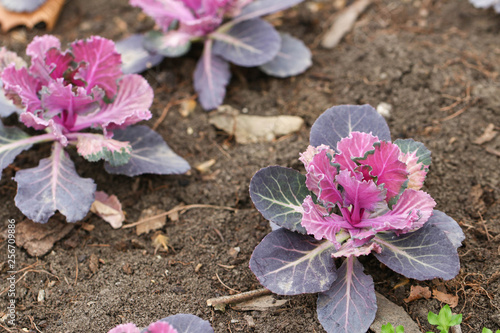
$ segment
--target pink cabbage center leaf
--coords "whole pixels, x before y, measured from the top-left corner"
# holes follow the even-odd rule
[[[132,323],[128,323],[126,324],[122,324],[115,327],[108,332],[109,333],[140,333],[140,329],[134,324]]]
[[[368,242],[379,232],[393,231],[398,234],[410,232],[422,227],[432,214],[436,202],[426,193],[412,188],[402,191],[411,174],[415,174],[414,170],[420,167],[415,162],[411,153],[407,156],[401,153],[397,145],[383,141],[367,133],[353,132],[349,137],[340,141],[337,147],[337,154],[327,146],[310,147],[302,154],[300,159],[304,164],[307,172],[306,179],[306,187],[316,195],[317,199],[307,196],[302,205],[304,211],[301,223],[307,232],[319,240],[326,239],[334,243],[342,256],[366,254],[373,250],[380,251],[378,247]],[[349,245],[341,244],[350,237]],[[393,198],[396,203],[392,205],[387,204]],[[346,237],[346,231],[350,236]],[[359,246],[365,246],[362,250]]]

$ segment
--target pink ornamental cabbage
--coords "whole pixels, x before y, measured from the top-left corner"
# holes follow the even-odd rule
[[[1,80],[7,97],[22,108],[19,118],[26,126],[46,132],[31,137],[16,127],[5,127],[0,122],[0,171],[12,163],[17,155],[36,143],[54,142],[51,157],[40,160],[39,167],[17,171],[15,179],[18,184],[18,191],[15,198],[16,206],[29,218],[37,222],[45,223],[57,210],[63,214],[69,222],[76,222],[84,218],[94,200],[95,184],[91,179],[79,177],[69,156],[63,148],[74,145],[81,156],[92,162],[102,159],[106,161],[105,168],[109,173],[133,176],[145,173],[165,174],[184,173],[189,169],[188,163],[173,152],[159,135],[145,126],[129,126],[151,117],[150,107],[153,100],[153,91],[146,80],[139,75],[131,74],[123,75],[121,68],[121,57],[112,41],[99,37],[76,41],[65,51],[61,50],[60,43],[56,37],[48,35],[34,38],[25,51],[31,58],[31,64],[29,68],[10,53],[0,49],[0,64]],[[0,115],[8,115],[13,108],[0,100]]]
[[[2,72],[2,79],[7,96],[19,101],[26,107],[26,112],[21,114],[20,119],[26,126],[40,130],[48,128],[60,143],[66,146],[69,140],[78,141],[77,145],[80,153],[86,156],[99,153],[104,142],[99,135],[79,135],[80,131],[91,128],[103,130],[106,138],[111,138],[114,129],[128,126],[151,117],[150,107],[153,99],[153,91],[145,79],[138,75],[123,75],[121,71],[121,56],[116,52],[113,41],[98,37],[73,42],[67,51],[61,51],[59,40],[53,36],[36,37],[28,46],[26,52],[31,58],[31,67],[16,69],[13,64]],[[105,146],[110,152],[129,151],[128,144],[108,141]]]
[[[165,47],[177,47],[183,45],[193,39],[208,35],[220,26],[225,16],[230,17],[238,15],[243,7],[248,4],[252,0],[209,0],[205,1],[197,0],[130,0],[131,5],[142,8],[146,14],[150,15],[156,22],[166,35],[163,40]]]
[[[132,5],[141,8],[154,19],[161,30],[150,31],[144,35],[133,35],[117,43],[118,50],[124,55],[123,70],[128,73],[136,73],[147,69],[159,63],[163,57],[178,57],[188,53],[192,42],[204,42],[204,49],[193,74],[194,87],[203,108],[209,110],[218,107],[223,101],[226,91],[226,87],[231,78],[230,63],[240,66],[249,67],[259,66],[265,73],[282,78],[300,74],[312,64],[310,51],[303,42],[287,34],[277,32],[271,24],[259,18],[296,5],[304,0],[133,0],[129,0]]]
[[[345,256],[371,253],[365,249],[380,251],[379,247],[368,242],[378,233],[391,231],[401,234],[416,230],[423,226],[431,216],[436,203],[428,194],[420,190],[427,171],[423,163],[417,163],[415,152],[404,154],[396,144],[379,140],[376,136],[366,133],[352,132],[350,136],[341,140],[337,145],[338,154],[327,146],[309,147],[300,157],[307,171],[306,180],[306,187],[317,196],[317,204],[309,194],[302,204],[304,212],[301,225],[318,240],[326,239],[334,243],[339,251],[334,256]],[[351,239],[341,248],[341,242],[350,237]],[[358,248],[364,244],[366,248]]]
[[[152,324],[147,328],[146,333],[177,333],[179,332],[168,323],[159,321]],[[136,325],[132,323],[122,324],[112,329],[107,333],[141,333],[141,331]]]
[[[108,333],[195,333],[212,333],[214,332],[209,322],[191,314],[177,314],[162,319],[150,324],[147,328],[140,330],[135,324],[131,323],[119,325],[109,331]]]

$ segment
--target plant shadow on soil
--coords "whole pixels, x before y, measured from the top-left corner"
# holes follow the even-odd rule
[[[474,9],[467,1],[422,1],[376,0],[361,17],[352,32],[334,50],[326,50],[316,45],[335,11],[331,1],[316,2],[320,10],[313,14],[311,0],[270,19],[283,31],[288,31],[311,46],[314,64],[304,75],[284,80],[268,77],[255,69],[233,68],[233,77],[224,102],[254,115],[296,115],[305,118],[306,125],[297,133],[266,144],[240,145],[208,124],[208,114],[198,107],[189,117],[181,117],[177,106],[172,108],[158,130],[172,148],[193,165],[212,159],[217,160],[207,175],[192,169],[190,175],[125,177],[106,174],[101,163],[92,164],[79,159],[75,161],[80,175],[95,179],[98,189],[117,195],[123,204],[129,221],[136,221],[142,210],[155,205],[166,211],[181,203],[222,205],[237,208],[236,212],[208,209],[195,209],[184,212],[176,222],[168,221],[163,230],[169,237],[171,251],[154,253],[150,234],[137,236],[133,229],[114,230],[95,215],[89,214],[84,222],[96,226],[90,233],[79,225],[44,257],[34,259],[19,249],[16,256],[18,269],[37,263],[17,284],[18,327],[45,332],[106,332],[117,324],[131,321],[143,327],[160,318],[179,313],[191,313],[210,320],[216,332],[324,332],[316,317],[316,295],[290,296],[286,307],[262,312],[216,312],[206,306],[206,299],[231,294],[227,286],[240,292],[261,287],[247,266],[252,250],[271,229],[252,205],[247,191],[251,176],[263,166],[278,165],[300,169],[299,154],[307,148],[310,126],[325,109],[338,104],[391,103],[393,108],[389,123],[393,138],[413,138],[424,143],[432,152],[433,161],[425,188],[438,203],[436,208],[447,213],[460,223],[467,237],[459,251],[462,266],[460,274],[452,281],[411,281],[396,288],[402,277],[379,264],[373,257],[364,259],[365,271],[373,276],[377,290],[404,308],[426,331],[432,328],[425,324],[428,310],[437,312],[443,304],[434,299],[404,303],[411,285],[427,286],[459,296],[459,305],[452,310],[463,314],[462,331],[479,332],[482,327],[500,329],[500,215],[499,164],[500,136],[480,146],[472,143],[490,123],[500,126],[499,47],[500,18],[491,11]],[[131,33],[146,31],[153,27],[153,22],[123,0],[67,1],[54,33],[65,43],[96,34],[117,40]],[[187,98],[194,94],[191,77],[199,50],[179,59],[169,59],[143,74],[155,89],[152,125],[169,101]],[[16,190],[13,167],[4,170],[0,186],[0,229],[6,229],[8,219],[23,220],[23,216],[14,205]],[[3,45],[22,54],[28,42],[43,31],[27,32],[21,28],[0,37]],[[39,146],[20,155],[15,161],[15,168],[33,167],[48,154],[48,146]],[[101,260],[94,274],[89,267],[91,254]],[[0,287],[6,286],[7,268],[3,264]],[[8,300],[3,294],[0,300],[0,313],[5,312]],[[7,250],[3,240],[0,262],[6,262]],[[39,289],[46,291],[45,302],[37,303]],[[228,251],[239,246],[242,251],[235,257]],[[245,316],[251,316],[256,326],[250,327]]]

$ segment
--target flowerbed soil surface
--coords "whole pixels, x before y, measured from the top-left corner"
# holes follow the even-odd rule
[[[310,127],[322,112],[333,105],[389,102],[394,106],[388,124],[394,138],[413,138],[424,143],[432,152],[433,161],[424,189],[435,198],[437,207],[458,221],[467,237],[459,251],[462,267],[459,275],[451,281],[407,281],[370,256],[362,260],[367,272],[374,277],[376,290],[406,309],[423,331],[432,328],[425,323],[428,310],[437,312],[444,304],[435,299],[404,302],[412,285],[426,286],[460,297],[454,312],[463,314],[462,332],[479,332],[482,327],[500,329],[500,135],[481,146],[473,143],[491,122],[500,130],[500,90],[498,74],[500,70],[500,17],[491,11],[474,9],[467,1],[426,1],[377,0],[361,16],[352,32],[333,50],[322,49],[318,44],[336,12],[332,1],[309,1],[268,20],[301,39],[312,49],[314,64],[305,74],[285,80],[268,77],[257,69],[234,68],[225,103],[259,116],[296,115],[304,118],[306,124],[299,132],[268,143],[241,145],[208,123],[208,115],[199,106],[187,117],[181,116],[179,104],[172,106],[157,130],[174,150],[195,166],[212,158],[216,162],[204,175],[194,168],[188,175],[127,177],[107,175],[101,163],[89,163],[73,154],[79,175],[95,179],[98,189],[119,196],[129,222],[137,221],[142,211],[153,206],[167,211],[180,204],[207,204],[234,207],[237,211],[201,208],[188,210],[175,221],[169,220],[162,230],[169,238],[170,251],[156,250],[151,239],[153,233],[138,236],[133,228],[115,230],[92,213],[80,223],[45,256],[35,259],[19,248],[16,255],[18,273],[17,294],[18,327],[13,332],[26,328],[33,332],[106,332],[117,324],[133,321],[140,327],[172,314],[191,313],[210,320],[216,332],[324,332],[316,317],[316,295],[290,296],[285,306],[261,312],[215,311],[205,305],[208,298],[261,288],[248,266],[252,250],[270,230],[266,220],[253,207],[247,191],[251,176],[263,166],[278,165],[304,170],[297,157],[307,147]],[[123,0],[68,1],[54,32],[64,43],[96,34],[116,40],[136,32],[144,32],[153,27],[153,21]],[[144,74],[156,91],[151,127],[169,103],[193,97],[192,76],[201,48],[196,48],[183,58],[169,59]],[[14,205],[17,184],[12,180],[16,169],[36,166],[39,159],[49,156],[50,145],[42,145],[22,154],[3,173],[0,185],[0,228],[6,229],[8,218],[21,222],[25,218]],[[3,45],[21,54],[35,34],[44,34],[43,28],[29,33],[21,28],[0,36]],[[1,292],[7,287],[6,242],[1,240]],[[4,292],[0,299],[0,313],[6,313],[7,298]],[[46,290],[44,302],[36,301],[40,289]],[[12,125],[17,122],[12,116],[5,123]],[[230,250],[236,247],[241,248],[237,256]]]

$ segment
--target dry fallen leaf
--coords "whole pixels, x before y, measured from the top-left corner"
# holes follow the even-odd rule
[[[142,223],[137,225],[136,230],[136,234],[139,235],[150,232],[151,231],[156,230],[162,227],[166,224],[166,215],[164,215],[165,211],[157,208],[155,205],[142,211],[139,220],[151,219]],[[157,216],[161,214],[163,216]]]
[[[499,132],[495,131],[495,125],[491,123],[485,128],[485,129],[482,135],[476,138],[473,142],[475,144],[481,145],[482,144],[490,141],[494,139],[498,133]]]
[[[420,286],[416,285],[418,286],[411,286],[410,293],[410,295],[406,298],[403,300],[407,303],[423,298],[428,299],[432,296],[429,287],[424,287]]]
[[[34,222],[30,220],[24,220],[16,224],[16,245],[25,248],[30,256],[42,256],[49,252],[55,243],[56,242],[66,236],[75,226],[75,224],[51,218],[48,223],[43,224]]]
[[[272,295],[267,295],[247,301],[232,305],[231,306],[232,310],[243,311],[264,311],[268,310],[272,308],[280,307],[288,302],[288,299],[280,300],[275,299]]]
[[[195,169],[202,173],[202,174],[207,173],[210,171],[210,167],[214,165],[216,162],[216,160],[214,159],[210,159],[195,166]]]
[[[99,266],[99,260],[97,256],[93,253],[92,253],[89,259],[89,268],[94,275],[98,270]]]
[[[433,291],[433,298],[434,298],[444,303],[448,304],[451,308],[455,308],[458,304],[458,296],[445,293],[435,289]]]
[[[342,39],[353,27],[358,17],[368,6],[371,2],[371,0],[358,0],[353,4],[346,8],[338,15],[330,29],[327,32],[323,38],[321,45],[325,48],[332,48],[336,46]]]
[[[2,31],[6,32],[15,27],[23,25],[30,29],[31,29],[37,24],[41,22],[45,22],[48,31],[54,30],[53,29],[64,4],[65,0],[48,0],[36,10],[30,13],[24,12],[14,12],[6,10],[4,7],[0,6],[0,23]]]
[[[153,235],[152,238],[152,243],[155,248],[155,255],[157,251],[161,246],[167,253],[169,250],[169,237],[160,232],[158,232]]]
[[[108,196],[105,192],[101,191],[95,191],[95,200],[90,209],[91,212],[94,213],[110,224],[115,230],[121,227],[125,218],[122,208],[121,204],[118,199],[115,195]]]
[[[295,116],[263,116],[243,115],[237,110],[223,106],[219,108],[219,112],[209,117],[209,123],[235,137],[236,142],[243,144],[262,142],[269,142],[274,140],[277,136],[281,136],[298,131],[302,126],[304,122],[302,118]]]

